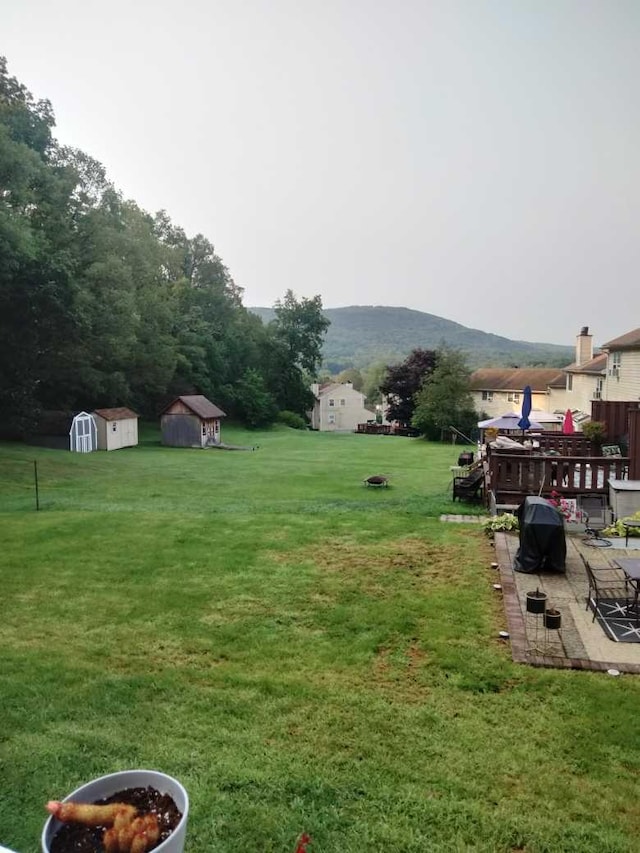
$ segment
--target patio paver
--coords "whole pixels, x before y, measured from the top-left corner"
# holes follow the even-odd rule
[[[609,639],[593,616],[591,609],[585,609],[588,590],[587,576],[580,556],[580,550],[592,565],[607,565],[617,557],[623,557],[627,552],[624,547],[594,548],[582,541],[584,534],[568,534],[566,538],[567,546],[566,574],[558,573],[526,574],[513,571],[513,560],[519,545],[518,533],[496,532],[494,539],[513,660],[540,666],[601,670],[616,669],[621,672],[640,674],[640,643],[620,643]],[[536,589],[546,592],[548,605],[556,608],[562,613],[562,627],[560,632],[550,632],[547,636],[540,622],[536,633],[535,617],[526,612],[526,593]]]

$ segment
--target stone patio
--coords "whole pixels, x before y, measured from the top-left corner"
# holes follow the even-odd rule
[[[567,549],[566,573],[525,574],[513,571],[513,560],[519,545],[518,534],[497,532],[494,539],[497,564],[496,582],[501,584],[507,624],[513,660],[531,665],[604,671],[614,669],[620,672],[640,674],[640,643],[621,643],[609,639],[589,608],[585,610],[588,591],[587,577],[580,555],[580,550],[591,565],[604,567],[617,557],[640,556],[637,547],[638,540],[626,550],[622,540],[607,548],[594,548],[584,543],[584,533],[566,535]],[[554,607],[561,612],[562,626],[560,631],[545,631],[541,617],[536,627],[536,617],[526,612],[526,594],[537,589],[547,593],[547,607]]]

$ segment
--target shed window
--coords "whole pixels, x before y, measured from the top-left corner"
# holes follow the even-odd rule
[[[331,398],[328,401],[329,408],[330,407],[334,407],[335,405],[335,399]]]
[[[340,406],[346,406],[346,399],[342,398],[340,400]]]
[[[482,400],[485,401],[489,401],[489,402],[493,401],[493,392],[491,391],[482,391]]]
[[[112,432],[117,432],[117,422],[113,421],[115,422],[112,422],[112,428],[111,426]]]
[[[510,402],[519,403],[520,399],[520,393],[518,392],[512,392],[508,394],[508,402]]]
[[[328,423],[331,424],[335,424],[336,422],[336,415],[334,414],[329,414],[328,417]]]

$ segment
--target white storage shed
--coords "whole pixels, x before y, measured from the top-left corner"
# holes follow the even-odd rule
[[[98,409],[93,412],[97,430],[97,447],[101,450],[113,450],[138,445],[138,414],[127,408],[121,407],[119,408],[110,408]]]

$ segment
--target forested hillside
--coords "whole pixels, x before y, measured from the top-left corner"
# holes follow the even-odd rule
[[[268,328],[242,305],[242,293],[209,240],[201,235],[190,237],[163,212],[151,215],[123,196],[108,179],[101,164],[80,150],[59,145],[53,137],[54,113],[48,100],[36,100],[19,81],[9,75],[6,60],[0,59],[0,420],[4,434],[22,434],[44,410],[76,410],[125,404],[151,416],[172,396],[183,393],[203,393],[228,412],[256,426],[274,419],[279,409],[303,413],[310,403],[306,371],[313,371],[318,362],[325,325],[319,297],[298,301],[290,291],[284,295]]]
[[[434,315],[404,308],[373,306],[353,306],[342,308],[324,309],[324,315],[331,323],[326,336],[322,352],[324,366],[333,373],[352,367],[363,368],[380,361],[391,363],[404,359],[414,348],[437,349],[442,342],[467,354],[469,366],[535,365],[564,366],[572,361],[574,349],[550,344],[516,341],[477,330]],[[274,317],[273,309],[261,307],[249,307],[250,311],[267,322]]]

